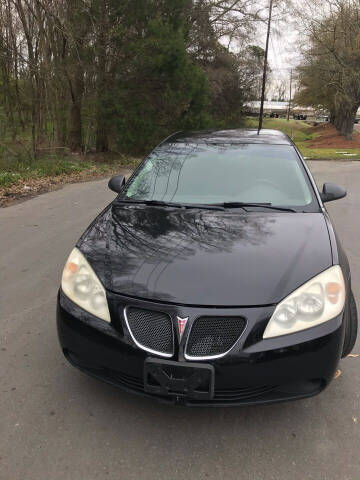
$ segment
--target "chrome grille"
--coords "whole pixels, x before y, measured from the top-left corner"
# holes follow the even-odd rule
[[[227,353],[236,343],[242,334],[246,326],[246,322],[243,318],[237,317],[200,317],[194,321],[189,336],[186,347],[186,358],[190,359],[211,358],[221,357]]]
[[[161,355],[167,357],[171,357],[174,352],[174,340],[172,320],[171,320],[170,316],[162,312],[132,307],[127,307],[125,310],[125,318],[130,333],[135,343],[141,348],[152,353]]]

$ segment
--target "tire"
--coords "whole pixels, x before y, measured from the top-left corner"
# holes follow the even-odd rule
[[[342,357],[343,358],[349,355],[354,348],[357,337],[358,323],[358,319],[356,303],[352,291],[351,292],[350,297],[349,316],[348,321],[346,326],[344,343]]]

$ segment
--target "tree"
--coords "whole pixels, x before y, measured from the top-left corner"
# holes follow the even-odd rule
[[[3,122],[3,136],[11,132],[13,139],[31,139],[30,153],[33,159],[43,148],[66,148],[73,152],[96,150],[101,153],[114,148],[135,153],[142,152],[152,147],[163,137],[178,129],[224,126],[238,126],[242,119],[244,103],[255,97],[262,52],[258,47],[250,48],[257,23],[261,21],[262,1],[252,0],[3,0],[0,4],[0,83],[3,87],[0,102],[0,114],[5,115],[8,122]]]
[[[321,19],[313,13],[305,15],[302,11],[301,15],[308,29],[309,46],[305,49],[302,65],[298,68],[300,89],[297,98],[297,102],[308,105],[319,106],[329,111],[331,120],[340,133],[351,141],[357,111],[360,106],[360,51],[358,47],[360,40],[360,4],[355,0],[326,0],[326,14]]]
[[[286,100],[286,96],[287,86],[285,81],[283,80],[278,80],[275,84],[273,88],[273,100],[276,101],[281,102],[285,102]]]
[[[253,100],[260,100],[262,91],[263,78],[263,74],[265,54],[265,50],[257,45],[250,45],[246,50],[243,56],[244,61],[248,64],[246,69],[248,73],[249,87],[250,95]],[[269,90],[271,70],[269,63],[267,66],[267,76],[268,80],[266,86],[265,97]]]
[[[107,40],[111,52],[106,63],[107,81],[106,88],[98,105],[102,110],[102,116],[107,118],[108,129],[118,148],[124,151],[141,152],[157,142],[172,131],[184,128],[200,127],[203,123],[204,107],[206,100],[206,79],[203,73],[191,60],[186,48],[188,31],[187,24],[191,3],[187,0],[135,0],[125,5],[114,6],[111,34]],[[121,18],[121,21],[114,21],[114,17]]]

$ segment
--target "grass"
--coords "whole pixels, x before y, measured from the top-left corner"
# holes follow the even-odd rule
[[[313,148],[309,146],[316,137],[318,135],[313,131],[313,127],[307,123],[302,121],[290,120],[289,122],[285,119],[276,119],[264,118],[263,128],[280,130],[287,134],[292,139],[299,149],[304,157],[308,159],[336,159],[349,160],[360,159],[360,148],[339,148],[335,149]],[[248,117],[245,126],[252,128],[257,128],[258,124],[258,119]],[[352,154],[356,154],[356,156],[352,157],[337,153],[340,152],[348,152]]]
[[[30,161],[24,157],[19,157],[11,159],[7,158],[0,159],[0,188],[18,183],[21,179],[49,177],[63,175],[68,175],[88,169],[91,165],[87,162],[77,162],[66,158],[45,156],[35,161]]]
[[[75,155],[42,155],[33,160],[26,155],[21,153],[14,155],[0,155],[0,207],[6,206],[17,200],[52,190],[66,183],[80,182],[113,175],[119,173],[120,168],[133,168],[138,164],[139,159],[113,154],[89,154],[85,156]]]
[[[326,149],[322,148],[320,149],[312,148],[308,148],[305,146],[300,146],[299,148],[303,156],[307,159],[315,159],[344,160],[360,160],[360,149],[358,148],[348,149],[350,148],[344,149],[343,148],[337,149]],[[347,152],[351,154],[355,154],[354,156],[350,156],[338,153],[339,151],[343,152]]]
[[[263,124],[263,128],[268,129],[282,130],[286,134],[297,144],[314,139],[314,135],[311,131],[309,125],[305,122],[301,121],[291,120],[289,122],[285,119],[278,119],[264,118]],[[246,121],[246,126],[250,128],[258,128],[258,119],[248,117]]]
[[[88,173],[94,176],[114,172],[119,167],[132,167],[137,164],[137,159],[122,156],[114,154],[100,155],[91,154],[86,156],[63,154],[44,154],[32,160],[25,152],[16,152],[3,146],[0,149],[0,190],[31,179],[43,179],[64,176],[72,176],[83,173]]]
[[[98,154],[90,152],[86,155],[70,154],[64,149],[54,148],[45,143],[33,159],[30,153],[31,144],[28,132],[24,132],[14,140],[3,132],[0,138],[0,207],[10,204],[13,200],[35,194],[48,191],[59,185],[72,182],[78,182],[115,174],[122,168],[132,169],[139,163],[139,159],[115,153]]]

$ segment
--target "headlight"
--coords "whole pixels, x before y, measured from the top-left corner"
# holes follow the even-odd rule
[[[326,322],[338,316],[343,310],[345,303],[345,285],[343,275],[340,266],[334,266],[314,278],[295,291],[279,304],[269,322],[264,334],[264,338],[271,338],[290,334],[313,327]]]
[[[89,264],[81,252],[75,247],[70,255],[63,272],[61,286],[64,293],[75,303],[85,310],[105,321],[110,323],[110,316],[105,292],[104,288]]]

